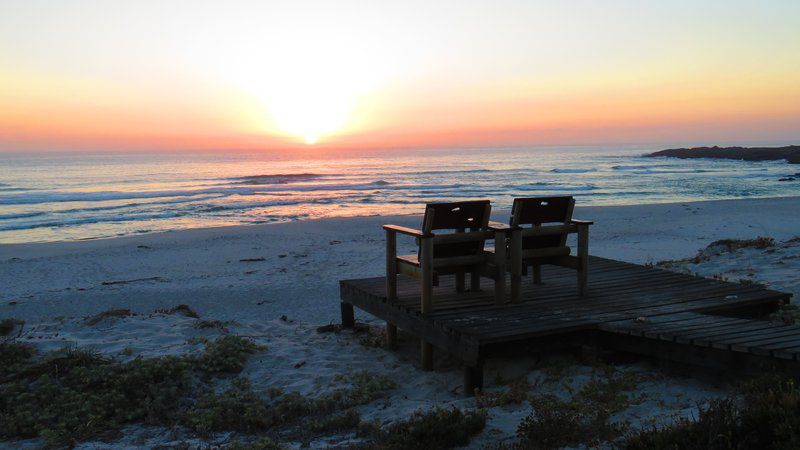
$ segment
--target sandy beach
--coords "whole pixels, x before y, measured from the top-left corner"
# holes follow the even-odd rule
[[[475,408],[475,399],[463,399],[458,363],[440,355],[435,372],[422,372],[417,366],[417,346],[405,338],[398,353],[389,352],[368,343],[380,342],[380,323],[361,313],[356,319],[376,326],[362,333],[319,333],[317,327],[339,321],[339,279],[382,275],[384,262],[383,223],[418,226],[419,215],[316,220],[281,224],[188,230],[113,239],[0,246],[0,318],[12,317],[26,322],[20,336],[43,351],[69,345],[90,348],[124,361],[134,358],[184,353],[193,349],[192,337],[212,337],[232,333],[250,337],[268,349],[254,356],[243,371],[257,391],[276,387],[310,396],[335,388],[337,376],[363,369],[385,375],[399,383],[386,397],[359,407],[361,419],[385,425],[433,405]],[[591,231],[590,253],[642,264],[688,258],[718,238],[744,239],[767,235],[783,245],[776,254],[753,250],[713,255],[698,265],[675,263],[671,269],[695,271],[707,276],[747,277],[800,295],[796,266],[800,247],[789,240],[800,231],[800,197],[577,208],[574,217],[596,221]],[[638,381],[633,393],[641,399],[615,416],[638,428],[696,414],[698,405],[725,392],[726,386],[652,370],[645,362],[618,366],[618,373],[633,374]],[[491,359],[487,366],[487,392],[502,390],[501,379],[526,378],[539,392],[565,396],[599,376],[598,368],[569,361],[554,378],[551,364],[534,357],[511,360]],[[225,434],[202,439],[179,430],[136,426],[127,428],[120,441],[83,443],[85,447],[145,446],[187,443],[215,445],[231,437]],[[489,408],[487,426],[470,446],[512,441],[519,421],[531,411],[526,403]],[[202,320],[222,320],[220,327],[198,327],[198,318],[155,312],[179,304],[187,304]],[[315,448],[360,441],[351,433],[305,442]],[[87,322],[86,318],[114,308],[130,309],[133,314]],[[506,220],[508,213],[498,210],[493,219]],[[410,240],[401,244],[401,251],[415,248]]]

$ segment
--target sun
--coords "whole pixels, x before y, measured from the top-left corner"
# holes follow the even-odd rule
[[[345,127],[351,114],[357,93],[347,87],[343,82],[326,78],[300,77],[278,83],[281,89],[271,89],[261,95],[260,99],[278,129],[283,133],[296,138],[309,145],[314,144]]]
[[[261,119],[252,117],[247,121],[260,132],[280,135],[308,146],[332,141],[336,135],[350,133],[363,124],[363,116],[356,113],[363,98],[376,90],[387,78],[389,71],[384,50],[370,49],[368,40],[344,39],[337,30],[327,30],[321,26],[301,35],[292,32],[271,41],[281,42],[281,46],[270,46],[268,50],[257,46],[239,46],[238,51],[227,54],[223,63],[217,63],[217,69],[223,70],[224,78],[236,86],[238,91],[255,102],[265,114]]]

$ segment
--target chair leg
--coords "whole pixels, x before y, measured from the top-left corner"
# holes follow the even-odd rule
[[[423,370],[429,371],[433,370],[433,345],[423,340],[421,340],[421,363]]]
[[[456,293],[457,292],[464,292],[465,290],[465,272],[461,271],[460,271],[455,274]]]
[[[585,297],[588,293],[588,260],[589,256],[588,251],[589,227],[588,224],[583,224],[578,227],[578,254],[579,258],[578,277],[578,291],[579,297]]]
[[[495,304],[499,305],[505,303],[506,269],[506,234],[503,232],[495,232],[495,244],[496,242],[494,261],[495,270],[494,277],[494,286]]]
[[[535,264],[532,271],[533,273],[533,283],[539,285],[544,283],[542,283],[541,270],[541,265],[537,264]]]
[[[481,290],[480,285],[480,271],[477,269],[473,269],[470,275],[470,291],[475,292],[479,291]]]
[[[521,256],[521,231],[517,229],[512,231],[511,244],[511,253],[510,257],[511,263],[511,303],[517,303],[521,301],[521,283],[524,266]]]
[[[397,348],[397,327],[393,323],[387,322],[386,325],[386,345],[388,349],[393,350]]]

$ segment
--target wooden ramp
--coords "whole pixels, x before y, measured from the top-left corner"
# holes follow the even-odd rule
[[[646,318],[605,323],[600,325],[601,339],[607,346],[645,354],[658,353],[662,358],[714,367],[755,365],[783,365],[800,362],[800,326],[782,324],[774,322],[712,315],[689,312],[683,312]]]
[[[726,352],[739,352],[794,361],[800,342],[800,330],[771,323],[723,316],[754,316],[773,310],[782,302],[788,302],[791,294],[740,284],[676,273],[598,257],[591,257],[589,264],[589,287],[587,297],[578,298],[575,271],[555,266],[543,266],[542,271],[543,284],[537,285],[527,278],[522,284],[522,303],[495,304],[490,282],[478,292],[456,292],[454,277],[442,277],[434,292],[432,312],[424,316],[420,312],[420,286],[415,280],[401,276],[398,281],[398,299],[394,302],[387,301],[384,277],[340,281],[343,325],[353,324],[353,305],[388,322],[389,346],[393,345],[395,327],[399,327],[418,337],[424,342],[455,355],[466,363],[465,390],[482,385],[482,362],[495,351],[518,343],[552,345],[582,345],[589,341],[618,346],[625,350],[657,354],[665,343],[704,347]],[[644,340],[649,342],[638,347],[630,344]]]

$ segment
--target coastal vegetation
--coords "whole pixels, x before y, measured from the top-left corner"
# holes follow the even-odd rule
[[[268,350],[241,336],[225,335],[214,340],[196,338],[190,343],[203,346],[202,351],[180,355],[140,358],[122,362],[93,351],[68,347],[41,354],[31,345],[13,340],[0,342],[0,438],[5,440],[39,438],[49,447],[70,447],[87,440],[113,440],[120,437],[124,426],[137,424],[171,427],[178,425],[200,437],[211,437],[216,433],[236,433],[241,437],[225,447],[233,449],[279,449],[281,441],[304,442],[331,434],[352,433],[364,441],[368,448],[390,449],[423,448],[450,448],[467,444],[485,426],[485,409],[463,412],[457,408],[420,410],[388,427],[362,420],[357,408],[385,396],[398,385],[385,375],[364,370],[334,377],[338,387],[314,398],[277,388],[261,391],[253,388],[250,378],[241,375],[249,356]]]
[[[752,448],[795,449],[800,447],[800,391],[793,380],[768,377],[745,383],[737,393],[728,397],[712,401],[707,407],[702,409],[696,419],[681,419],[671,426],[641,431],[630,435],[625,444],[625,448],[632,450],[646,449],[650,450],[685,449],[745,449]]]

